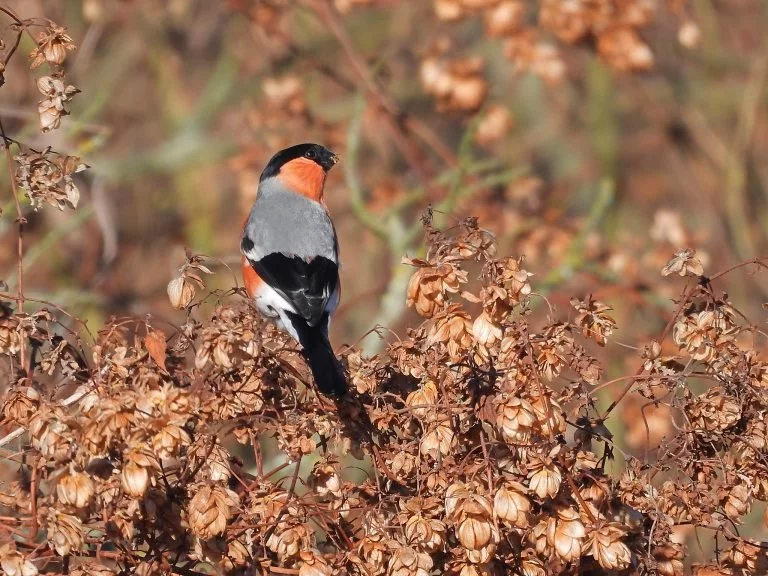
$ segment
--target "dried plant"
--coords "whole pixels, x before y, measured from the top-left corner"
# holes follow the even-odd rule
[[[295,344],[261,319],[239,289],[208,293],[205,280],[215,273],[214,260],[191,253],[166,288],[171,306],[185,314],[179,326],[154,318],[109,320],[92,336],[87,324],[50,302],[30,312],[23,286],[23,224],[17,185],[33,207],[78,208],[79,193],[72,176],[86,167],[73,155],[27,149],[3,133],[11,186],[17,211],[19,269],[16,294],[1,294],[0,356],[7,385],[2,398],[0,447],[10,473],[0,480],[0,566],[9,576],[67,572],[78,576],[118,574],[284,574],[304,576],[555,575],[597,574],[681,576],[685,573],[757,576],[768,571],[768,544],[743,537],[738,529],[756,503],[768,501],[768,371],[763,330],[719,287],[723,278],[744,269],[764,273],[768,258],[755,258],[705,277],[705,261],[691,249],[678,250],[658,274],[685,283],[660,337],[646,342],[614,318],[610,300],[590,294],[572,294],[571,307],[559,312],[537,290],[539,279],[522,256],[502,254],[495,236],[470,217],[442,230],[424,213],[425,253],[401,261],[412,270],[401,298],[421,319],[401,337],[392,337],[381,354],[367,355],[354,346],[341,351],[352,392],[335,402],[317,394]],[[501,39],[516,66],[555,81],[565,73],[557,48],[538,39],[546,31],[566,45],[588,41],[618,70],[641,70],[653,64],[652,53],[639,34],[655,16],[656,2],[437,0],[434,14],[447,21],[482,17],[490,36]],[[56,129],[76,89],[66,84],[61,66],[74,45],[66,30],[50,22],[23,21],[4,9],[18,35],[41,23],[45,32],[32,35],[31,67],[51,66],[51,75],[39,78],[41,130]],[[443,46],[422,61],[422,83],[442,109],[475,112],[486,97],[481,61],[450,56]],[[299,77],[286,76],[263,84],[276,123],[281,111],[308,120]],[[644,458],[625,453],[609,431],[623,409],[631,410],[634,402]],[[618,332],[637,349],[636,373],[605,380]],[[253,22],[274,34],[289,2],[269,1],[246,7]],[[691,566],[681,535],[686,529],[715,544],[711,557]],[[682,17],[681,43],[694,44],[696,32],[678,1],[668,3]],[[268,438],[277,444],[281,457],[276,464],[263,453]],[[304,3],[333,24],[335,13],[309,0]],[[368,1],[337,0],[337,10],[354,10]],[[600,391],[616,389],[610,407],[598,405]],[[504,113],[492,108],[485,113],[506,124]],[[650,446],[651,433],[665,438],[658,448]],[[484,141],[498,137],[487,127]],[[63,318],[80,324],[72,331]]]
[[[377,357],[365,357],[352,348],[343,353],[356,391],[334,405],[315,393],[299,355],[281,333],[264,324],[245,302],[222,303],[204,322],[189,317],[170,337],[140,321],[108,324],[100,331],[86,361],[51,331],[57,320],[46,312],[28,317],[11,312],[3,321],[3,350],[15,379],[3,402],[3,423],[23,428],[30,447],[19,454],[18,478],[3,487],[2,502],[14,523],[2,525],[17,538],[3,549],[2,562],[14,575],[65,566],[88,573],[168,570],[186,574],[211,566],[227,574],[253,570],[283,574],[572,574],[577,573],[681,574],[685,552],[673,536],[681,525],[711,531],[733,544],[715,566],[726,573],[759,574],[767,558],[762,544],[739,538],[737,527],[755,501],[768,498],[765,461],[768,366],[743,336],[756,334],[727,298],[714,292],[717,275],[687,287],[662,339],[649,344],[631,385],[640,385],[653,403],[669,406],[678,415],[678,430],[651,459],[643,461],[627,456],[619,475],[606,470],[616,449],[604,424],[613,410],[601,414],[593,402],[601,371],[589,343],[609,344],[616,326],[606,305],[589,297],[572,301],[577,313],[571,321],[544,314],[536,304],[535,282],[519,259],[496,256],[495,238],[469,218],[449,233],[435,229],[426,218],[429,251],[416,261],[407,299],[425,321]],[[289,460],[274,470],[265,470],[258,437],[274,437]],[[369,477],[358,483],[345,479],[344,462],[365,454],[373,467]],[[20,349],[35,341],[38,357],[29,371],[19,365]],[[190,255],[181,275],[207,270],[201,257]],[[250,449],[253,461],[248,466],[234,453],[230,438]],[[659,353],[670,337],[681,361],[674,363]],[[307,477],[299,473],[302,459],[320,452]],[[174,304],[191,310],[197,306],[192,296]],[[294,473],[278,479],[285,466]]]

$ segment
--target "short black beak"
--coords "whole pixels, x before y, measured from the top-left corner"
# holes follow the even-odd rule
[[[334,153],[330,151],[326,151],[328,153],[323,155],[321,163],[325,171],[328,171],[335,165],[339,162],[339,157]]]

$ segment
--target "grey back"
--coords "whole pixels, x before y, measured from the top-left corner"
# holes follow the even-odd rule
[[[245,254],[250,259],[256,262],[268,254],[276,252],[307,259],[317,256],[323,256],[338,264],[338,254],[335,231],[327,211],[320,204],[283,187],[276,178],[268,178],[260,183],[258,195],[249,216],[245,229],[245,233],[253,243],[254,247]]]

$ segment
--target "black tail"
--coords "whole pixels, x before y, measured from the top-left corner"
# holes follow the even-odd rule
[[[327,335],[327,318],[315,327],[308,326],[302,318],[291,318],[299,336],[299,341],[303,349],[303,354],[312,372],[317,388],[324,394],[337,397],[343,396],[347,390],[347,382],[341,365],[334,353]]]

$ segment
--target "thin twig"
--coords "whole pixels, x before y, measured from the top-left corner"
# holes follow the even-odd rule
[[[444,162],[453,167],[457,165],[458,161],[453,153],[444,145],[434,146],[439,140],[429,127],[413,118],[408,118],[404,112],[377,82],[372,72],[344,27],[334,7],[325,0],[302,0],[302,4],[311,10],[317,16],[336,39],[344,52],[352,69],[360,81],[365,92],[384,113],[385,124],[390,131],[393,141],[399,148],[404,158],[414,170],[425,189],[430,190],[432,186],[430,179],[431,163],[419,146],[414,141],[410,134],[416,134],[438,154]]]
[[[5,7],[1,6],[0,7],[0,12],[4,13],[8,16],[14,21],[16,25],[23,26],[24,24],[11,10]]]
[[[658,341],[660,343],[664,341],[668,335],[678,317],[688,303],[692,295],[699,286],[695,284],[692,288],[687,284],[676,309],[672,316],[666,324]],[[607,409],[602,419],[605,420],[629,392],[633,387],[637,379],[645,370],[643,363],[637,370],[625,387]]]
[[[6,55],[3,62],[4,66],[7,66],[10,60],[20,44],[21,38],[23,34],[23,30],[19,30],[11,47],[9,51]]]
[[[291,483],[289,488],[288,497],[289,499],[293,497],[299,476],[301,464],[302,463],[303,455],[299,454],[291,480]]]
[[[30,540],[34,541],[36,539],[38,530],[38,508],[37,504],[38,480],[38,458],[34,456],[34,464],[31,471],[30,488],[31,511],[32,521],[30,532],[31,535]]]
[[[19,199],[13,167],[13,160],[10,150],[10,141],[7,136],[1,118],[0,120],[0,136],[2,136],[12,194],[16,211],[17,237],[17,293],[16,297],[18,310],[18,313],[23,313],[24,309],[23,276],[23,247],[24,227],[26,220],[23,215]],[[26,371],[25,353],[25,344],[23,341],[20,346],[20,361],[22,369]]]
[[[571,475],[571,473],[566,464],[563,455],[561,455],[561,465],[563,469],[563,473],[575,499],[576,499],[582,509],[589,518],[593,525],[597,525],[598,521],[594,514],[585,501]]]
[[[59,406],[64,407],[68,406],[82,399],[85,395],[89,393],[89,390],[87,386],[80,386],[75,392],[60,402]],[[16,438],[22,435],[26,430],[24,427],[19,427],[0,439],[0,448],[5,446]]]

